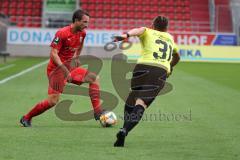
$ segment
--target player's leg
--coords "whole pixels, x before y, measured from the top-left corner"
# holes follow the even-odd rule
[[[60,95],[62,92],[65,84],[66,84],[64,75],[62,71],[60,70],[55,70],[53,71],[49,71],[48,74],[49,83],[48,90],[48,98],[38,103],[25,115],[21,118],[20,123],[25,127],[30,127],[32,118],[41,114],[52,107],[56,105],[56,104],[59,100]]]
[[[143,66],[148,70],[148,74],[144,76],[141,78],[136,79],[136,75],[133,74],[132,82],[131,84],[132,92],[130,93],[125,106],[125,115],[123,128],[117,133],[117,140],[114,144],[115,147],[123,147],[124,145],[125,138],[130,131],[138,124],[142,117],[146,108],[153,102],[155,98],[163,87],[165,83],[166,76],[164,70],[158,68],[154,69],[151,67],[147,68],[149,67]],[[142,65],[137,65],[134,71],[135,73],[144,69]],[[126,106],[131,106],[131,110],[126,112]],[[135,102],[134,106],[133,108],[131,102]],[[164,75],[160,77],[158,75]]]
[[[133,71],[133,73],[131,83],[131,90],[126,100],[124,108],[124,120],[125,122],[130,120],[132,111],[133,111],[135,105],[136,99],[135,99],[137,96],[137,92],[133,92],[133,90],[142,90],[142,88],[141,86],[143,82],[143,81],[142,77],[140,80],[136,81],[136,78],[138,78],[142,76],[146,73],[146,70],[140,65],[136,65]]]
[[[47,99],[44,100],[38,103],[25,115],[21,118],[20,123],[25,127],[29,127],[31,126],[31,122],[32,118],[39,115],[56,105],[56,104],[59,100],[60,94],[50,94]]]
[[[90,83],[89,84],[89,94],[94,111],[94,116],[96,120],[99,120],[100,116],[101,115],[103,110],[102,110],[100,98],[100,77],[95,74],[96,73],[89,72],[88,73],[84,78],[84,82]]]
[[[148,69],[145,65],[141,65],[137,64],[133,71],[133,74],[131,82],[131,91],[126,101],[124,115],[124,123],[123,128],[129,128],[127,124],[131,123],[131,121],[138,121],[135,119],[141,117],[144,111],[144,107],[145,109],[147,106],[142,99],[138,98],[140,95],[143,96],[141,92],[148,89],[148,90],[152,88],[150,87],[148,88],[143,85],[145,85],[149,82],[150,84],[152,79],[148,82],[149,76],[150,78],[149,72],[150,74],[150,69]],[[136,110],[139,109],[139,111]]]
[[[72,83],[79,85],[80,85],[83,83],[89,83],[89,94],[91,101],[94,112],[95,119],[98,120],[100,115],[102,112],[102,110],[100,100],[100,92],[99,76],[98,76],[94,73],[90,72],[86,69],[78,67],[72,71],[71,70]]]
[[[137,85],[136,83],[136,79],[144,75],[145,71],[144,72],[145,69],[140,65],[136,65],[133,71],[133,75],[131,81],[131,91],[129,94],[127,99],[125,103],[124,112],[124,122],[123,126],[117,134],[117,139],[115,143],[114,144],[115,147],[122,147],[124,146],[125,138],[126,137],[128,133],[126,127],[127,127],[130,122],[131,124],[132,118],[134,115],[132,114],[135,109],[136,99],[138,92],[137,94],[136,90],[142,90],[142,82],[143,84],[142,78],[141,80]],[[142,70],[143,68],[144,70]],[[140,82],[141,84],[139,84]]]

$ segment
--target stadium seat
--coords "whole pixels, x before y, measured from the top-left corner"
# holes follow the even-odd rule
[[[9,15],[17,16],[15,15],[17,15],[17,11],[16,8],[10,8],[9,13],[8,11]]]
[[[10,8],[15,8],[16,10],[17,6],[17,2],[14,1],[8,4],[12,7]]]
[[[6,15],[10,14],[9,13],[9,9],[8,8],[5,8],[1,9],[1,12]]]
[[[103,28],[101,23],[105,22],[107,24],[103,25],[108,29],[119,29],[123,28],[147,25],[151,25],[152,17],[159,15],[164,15],[170,18],[171,21],[184,21],[195,20],[196,17],[203,20],[209,19],[209,14],[208,9],[204,10],[205,14],[198,13],[200,9],[196,9],[195,5],[199,6],[208,5],[206,0],[201,1],[195,0],[153,0],[149,1],[135,0],[124,0],[120,1],[116,0],[106,0],[102,1],[88,0],[79,0],[80,7],[86,10],[90,13],[91,19],[95,18],[93,25],[88,26],[91,28]],[[1,12],[11,17],[15,17],[16,19],[11,18],[11,24],[17,23],[18,26],[23,26],[25,25],[31,27],[41,26],[41,20],[36,22],[35,19],[32,19],[32,23],[26,23],[28,24],[18,22],[18,16],[26,16],[41,17],[42,13],[42,8],[43,0],[23,0],[25,1],[14,0],[10,1],[3,1],[0,5]],[[219,4],[221,3],[225,4],[229,4],[229,0],[215,0],[215,3]],[[130,21],[126,25],[122,25],[121,21],[124,21],[124,19]],[[107,22],[101,20],[104,18],[108,19]],[[186,30],[187,26],[183,29]]]
[[[150,8],[152,8],[152,12],[156,12],[159,13],[160,9],[161,8],[156,5],[154,5]]]
[[[83,8],[89,11],[92,17],[98,19],[106,18],[110,18],[111,22],[107,21],[107,24],[103,25],[108,29],[120,29],[139,26],[150,25],[153,17],[159,15],[164,15],[170,18],[170,21],[185,21],[191,19],[190,8],[190,0],[153,0],[149,1],[135,0],[125,0],[121,1],[113,0],[98,1],[97,3],[93,0],[80,0],[80,3]],[[99,23],[94,23],[98,26],[93,28],[98,28]],[[186,29],[183,27],[180,30],[182,31]],[[172,29],[177,28],[173,26]],[[141,21],[138,20],[141,19]]]
[[[24,5],[24,1],[20,2],[19,2],[17,6],[19,8],[24,8],[25,4]]]
[[[10,2],[6,1],[2,3],[2,8],[8,8],[9,4],[9,3]]]

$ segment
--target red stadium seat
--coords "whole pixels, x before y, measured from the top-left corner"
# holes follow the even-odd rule
[[[41,23],[36,23],[31,26],[38,28],[41,27]]]
[[[135,0],[124,0],[125,2],[124,3],[128,5],[135,5]]]
[[[184,12],[183,7],[177,6],[179,7],[175,7],[175,13],[179,14],[183,12]]]
[[[191,16],[190,13],[185,13],[184,17],[186,21],[187,20],[191,20]]]
[[[167,12],[170,13],[174,13],[175,11],[174,7],[171,6],[167,8]]]
[[[24,27],[26,25],[22,22],[18,22],[17,25],[19,27]]]
[[[190,5],[190,0],[186,0],[184,3],[185,7],[189,7]]]
[[[156,5],[155,5],[150,8],[152,8],[152,12],[156,12],[159,13],[160,11],[160,7],[159,7]]]
[[[104,0],[104,3],[107,4],[111,3],[111,0]],[[101,3],[101,2],[100,1],[100,3]]]
[[[121,28],[123,29],[127,29],[139,26],[150,25],[153,18],[158,15],[164,15],[170,18],[170,22],[175,20],[180,21],[190,21],[194,17],[199,17],[203,19],[205,15],[209,15],[208,11],[203,15],[199,13],[194,13],[192,16],[192,3],[190,3],[190,0],[153,0],[149,1],[135,0],[124,0],[120,1],[116,0],[106,0],[102,1],[90,0],[79,0],[80,4],[80,7],[88,11],[91,16],[91,20],[89,28],[108,29],[117,29]],[[41,27],[41,20],[43,0],[25,0],[21,1],[19,0],[5,1],[1,0],[4,1],[0,5],[1,12],[11,17],[18,16],[31,16],[40,18],[36,21],[33,17],[32,21],[26,18],[26,25],[24,20],[18,23],[18,19],[10,18],[10,23],[17,23],[17,26]],[[191,30],[191,25],[187,26],[183,24],[179,25],[172,25],[170,29],[182,31],[186,31]],[[216,3],[224,3],[229,3],[229,0],[224,0],[224,2],[220,0],[216,0]],[[209,28],[205,26],[202,26],[206,28],[205,30],[209,30]]]
[[[81,4],[80,7],[86,10],[87,8],[88,10],[88,5],[84,3],[85,4]]]
[[[28,2],[25,4],[25,8],[28,9],[33,8],[33,6],[32,2]]]
[[[17,19],[15,16],[11,16],[10,18],[10,22],[12,25],[16,25]]]
[[[17,2],[13,2],[15,1],[12,2],[8,4],[12,7],[10,8],[15,8],[16,10],[17,6]]]
[[[95,5],[94,4],[90,4],[90,6],[89,4],[87,9],[90,10],[95,10]]]
[[[38,2],[35,2],[37,3],[33,3],[35,4],[33,5],[35,9],[36,6],[37,9],[41,9],[42,8],[42,4]]]
[[[119,10],[119,6],[115,5],[112,5],[112,9],[111,7],[112,12],[117,11]]]
[[[121,11],[123,12],[119,12],[119,18],[126,18],[128,13],[127,11]]]
[[[2,3],[2,8],[8,8],[9,4],[9,3],[10,2],[6,1]]]
[[[143,12],[135,12],[134,16],[135,16],[136,19],[142,19]]]
[[[124,12],[122,11],[126,11],[126,6],[124,5],[119,5],[119,11]]]
[[[127,11],[131,11],[131,12],[135,11],[135,6],[133,5],[129,5],[126,9]]]
[[[24,1],[20,2],[19,2],[17,6],[19,8],[24,8],[24,3],[25,5]]]
[[[97,17],[102,18],[103,16],[103,11],[101,10],[97,11],[95,14],[96,16],[94,17]]]
[[[129,11],[126,18],[133,19],[135,16],[135,12],[133,11]]]
[[[9,13],[9,14],[14,16],[17,15],[17,11],[16,8],[10,8]]]
[[[98,11],[92,10],[88,12],[91,17],[96,17],[97,15],[96,11],[97,12]]]
[[[111,5],[109,4],[105,4],[103,7],[103,8],[106,12],[106,10],[111,10]]]
[[[168,6],[175,6],[175,1],[173,0],[168,0],[167,2]]]
[[[117,10],[116,11],[112,11],[111,14],[111,18],[115,18],[118,17],[119,13]]]
[[[165,14],[167,12],[167,8],[165,6],[161,6],[160,8],[160,12],[161,14]]]
[[[174,20],[175,18],[175,14],[174,13],[170,13],[167,15],[170,20]]]
[[[190,7],[184,7],[183,10],[183,12],[187,14],[190,13]]]
[[[112,17],[111,16],[111,12],[109,11],[104,11],[103,13],[103,17],[106,18]]]
[[[95,9],[96,11],[103,10],[104,6],[103,4],[99,4],[95,6]]]
[[[1,9],[1,12],[6,15],[10,14],[9,13],[9,9],[8,8],[5,8]]]
[[[168,4],[166,0],[159,0],[158,4],[162,6],[168,6]]]

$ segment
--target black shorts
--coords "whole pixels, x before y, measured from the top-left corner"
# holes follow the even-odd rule
[[[164,87],[167,76],[167,72],[165,69],[158,67],[149,65],[141,64],[137,64],[134,69],[133,71],[133,75],[131,81],[131,91],[126,102],[128,104],[126,105],[134,106],[137,99],[139,98],[143,100],[148,107],[154,100],[156,96],[157,97],[162,88]]]

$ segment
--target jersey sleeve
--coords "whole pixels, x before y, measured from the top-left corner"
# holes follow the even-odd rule
[[[145,36],[147,29],[146,27],[142,27],[146,29],[145,30],[141,35],[137,36],[141,39]]]
[[[63,33],[60,31],[58,31],[55,35],[55,36],[52,42],[51,43],[50,47],[54,48],[58,50],[60,50],[63,44],[64,38]]]

